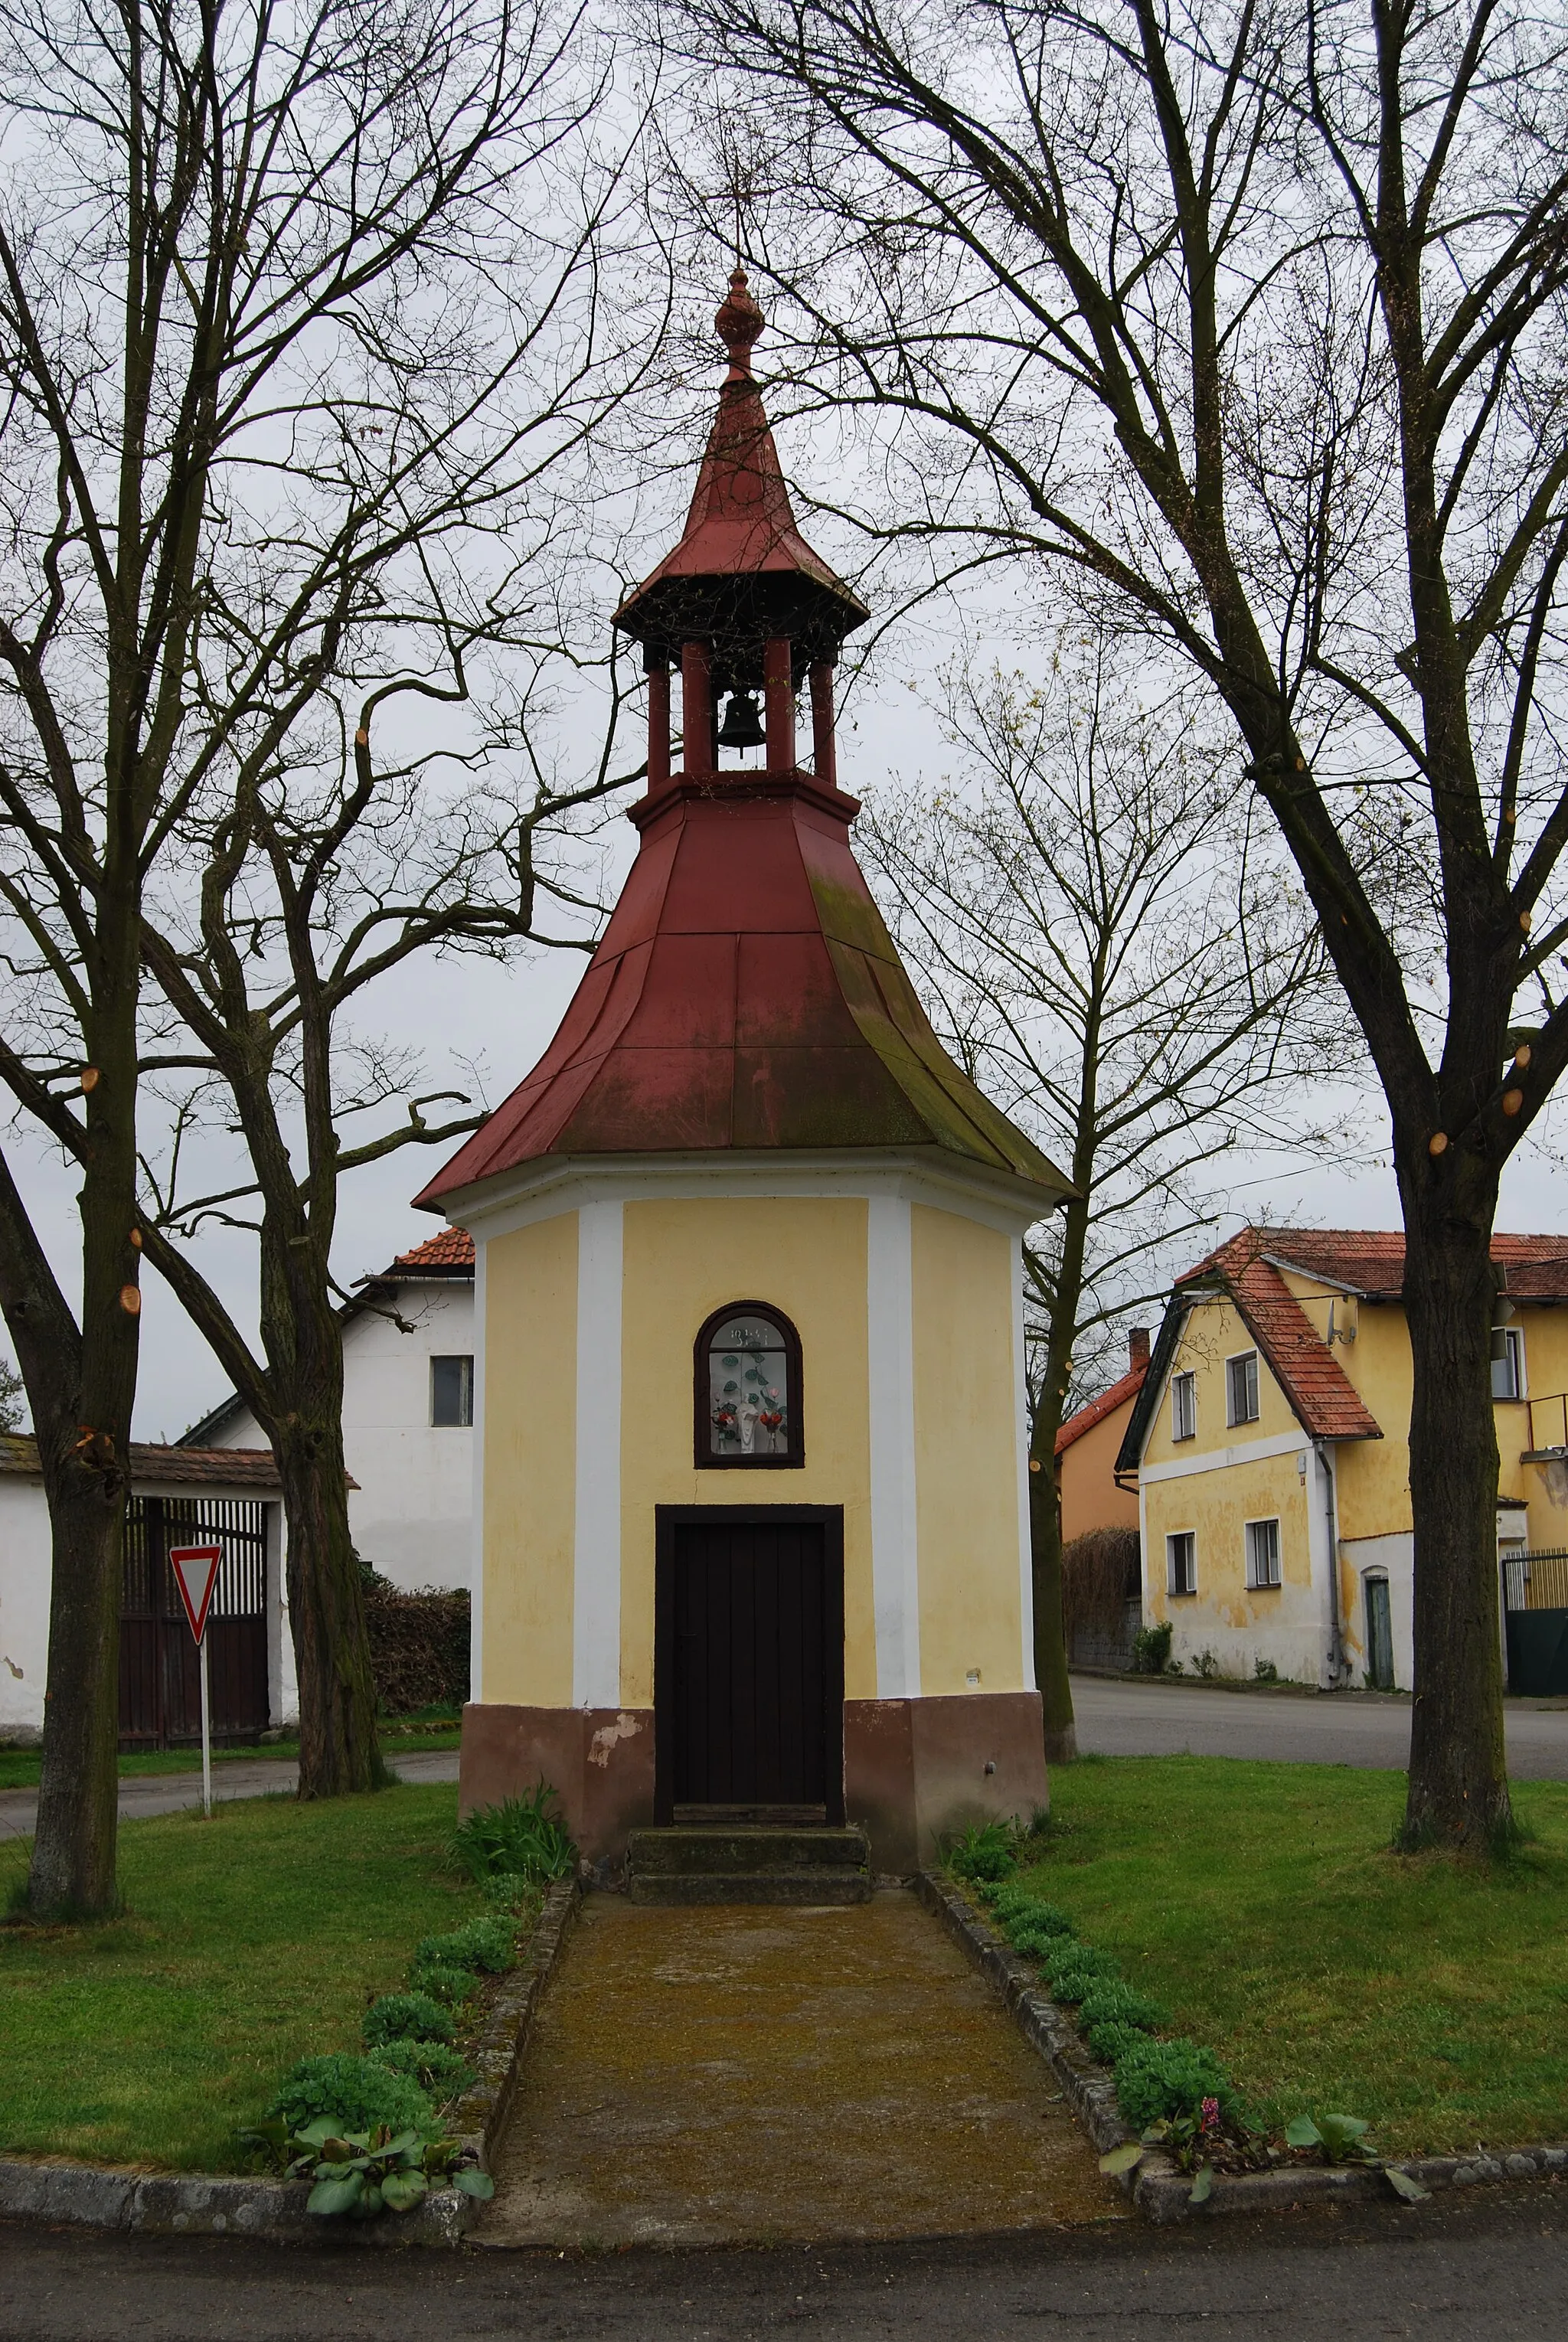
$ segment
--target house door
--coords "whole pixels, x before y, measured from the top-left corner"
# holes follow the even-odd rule
[[[1373,1688],[1391,1692],[1394,1687],[1394,1678],[1389,1584],[1384,1577],[1368,1577],[1364,1582],[1367,1637],[1367,1670],[1369,1685]]]
[[[199,1660],[167,1557],[169,1545],[217,1542],[224,1553],[206,1626],[213,1737],[215,1743],[253,1741],[268,1724],[265,1506],[259,1503],[227,1500],[165,1499],[134,1496],[128,1504],[124,1548],[119,1653],[119,1740],[122,1749],[159,1748],[200,1742]]]
[[[784,1506],[658,1508],[655,1664],[656,1807],[660,1821],[749,1817],[827,1822],[842,1821],[843,1598],[842,1514],[837,1508]]]

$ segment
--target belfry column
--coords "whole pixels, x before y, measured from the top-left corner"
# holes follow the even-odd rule
[[[709,777],[715,770],[714,736],[714,710],[708,646],[702,641],[687,641],[682,647],[682,703],[684,773],[688,778]]]
[[[764,696],[767,773],[774,775],[793,772],[796,760],[795,726],[791,643],[785,638],[769,637],[764,644]]]
[[[817,661],[810,668],[810,681],[814,776],[820,786],[829,788],[836,787],[835,724],[833,666],[825,661]]]

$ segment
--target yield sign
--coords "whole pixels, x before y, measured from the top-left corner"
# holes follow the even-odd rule
[[[190,1628],[197,1644],[201,1644],[222,1556],[221,1546],[212,1545],[170,1547],[168,1555]]]

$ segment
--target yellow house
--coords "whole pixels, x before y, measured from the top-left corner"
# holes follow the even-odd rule
[[[460,1791],[465,1807],[552,1782],[585,1854],[614,1860],[641,1826],[753,1819],[865,1827],[875,1868],[905,1871],[964,1820],[1027,1812],[1046,1798],[1040,1698],[1033,1682],[1021,1241],[1067,1183],[942,1051],[873,902],[848,841],[857,803],[837,787],[832,673],[840,641],[868,614],[798,535],[749,360],[762,321],[738,272],[717,321],[732,360],[683,539],[615,619],[642,648],[649,695],[648,789],[633,811],[640,849],[609,926],[545,1056],[419,1198],[472,1232],[475,1246],[477,1524],[472,1699],[464,1719]],[[684,762],[672,769],[671,669],[680,673]],[[812,759],[796,757],[796,693],[809,690]]]
[[[1176,1284],[1117,1458],[1117,1474],[1138,1489],[1145,1623],[1171,1622],[1173,1656],[1190,1667],[1209,1654],[1222,1673],[1248,1676],[1271,1662],[1282,1676],[1319,1685],[1408,1688],[1411,1681],[1413,1546],[1408,1446],[1413,1369],[1402,1300],[1403,1237],[1387,1233],[1261,1227],[1243,1230]],[[1568,1238],[1498,1235],[1492,1249],[1500,1281],[1493,1370],[1500,1471],[1497,1536],[1510,1616],[1508,1647],[1514,1689],[1537,1688],[1568,1658],[1568,1606],[1561,1636],[1550,1624],[1552,1606],[1568,1606],[1561,1554],[1568,1529]],[[1512,1614],[1540,1611],[1527,1625],[1551,1630],[1551,1650]]]

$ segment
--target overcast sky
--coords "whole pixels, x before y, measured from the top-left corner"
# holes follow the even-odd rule
[[[487,1103],[496,1106],[524,1076],[547,1045],[586,962],[579,953],[556,951],[505,969],[475,959],[414,960],[394,973],[375,996],[373,1025],[423,1053],[423,1089],[471,1086],[467,1059],[484,1064]],[[940,666],[954,642],[929,605],[922,617],[905,622],[852,691],[840,735],[840,785],[857,795],[892,779],[940,782],[953,773],[953,755],[908,686]],[[1373,1104],[1363,1117],[1365,1138],[1359,1161],[1283,1176],[1272,1166],[1227,1160],[1226,1215],[1217,1222],[1213,1242],[1247,1218],[1392,1228],[1401,1224],[1393,1180],[1376,1155],[1385,1126]],[[333,1268],[344,1286],[378,1269],[443,1225],[408,1202],[452,1147],[404,1149],[345,1182]],[[150,1266],[144,1272],[143,1359],[135,1428],[142,1439],[173,1439],[225,1396],[227,1381]],[[65,1289],[75,1295],[80,1276],[74,1176],[18,1129],[10,1156]],[[1568,1232],[1563,1176],[1539,1150],[1523,1153],[1506,1174],[1498,1226],[1521,1231]],[[218,1231],[200,1239],[200,1262],[243,1329],[254,1336],[256,1314],[254,1245],[245,1235]],[[630,863],[636,839],[629,824],[617,817],[605,834],[610,890]],[[688,484],[672,480],[670,537],[678,532]],[[596,739],[597,708],[584,701],[580,725],[584,745]],[[845,556],[814,521],[808,530],[830,559]],[[781,450],[787,472],[792,459],[785,429]]]

